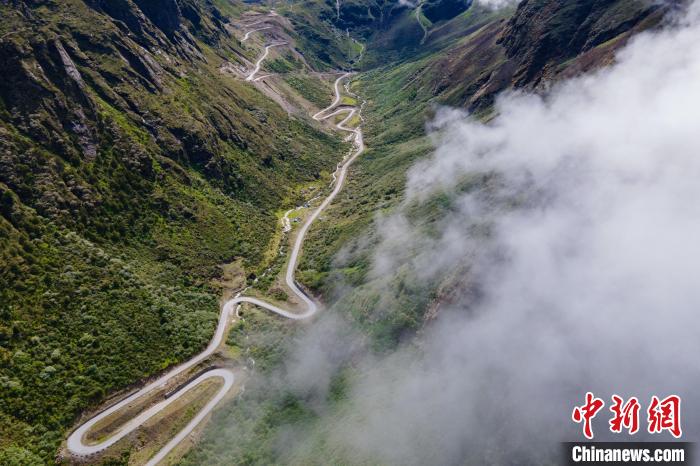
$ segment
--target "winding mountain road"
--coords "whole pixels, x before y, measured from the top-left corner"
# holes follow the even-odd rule
[[[423,31],[423,36],[421,41],[421,45],[424,44],[428,36],[429,31],[421,19],[422,12],[423,2],[421,1],[415,10],[415,17],[420,26]]]
[[[223,384],[216,394],[194,418],[153,457],[145,464],[149,466],[159,464],[179,443],[183,441],[226,395],[235,382],[235,372],[227,368],[217,368],[205,372],[190,382],[173,395],[149,407],[120,427],[107,438],[95,443],[86,442],[86,435],[97,423],[150,393],[163,388],[169,381],[205,360],[215,352],[224,340],[229,320],[236,318],[239,305],[243,303],[250,303],[286,318],[296,320],[311,318],[319,309],[318,304],[300,289],[294,278],[294,274],[305,237],[310,227],[323,211],[335,198],[342,188],[350,165],[365,149],[361,127],[353,128],[345,126],[362,108],[344,107],[331,111],[339,105],[341,98],[340,83],[351,74],[346,72],[334,82],[335,99],[332,104],[314,115],[313,120],[322,121],[344,112],[348,113],[347,117],[334,126],[339,130],[348,132],[354,143],[351,151],[334,173],[335,185],[332,191],[307,219],[299,231],[292,249],[285,276],[286,283],[296,297],[303,301],[305,309],[301,314],[290,311],[256,298],[243,296],[241,292],[222,306],[215,334],[206,349],[191,359],[175,367],[154,381],[93,417],[73,431],[67,441],[67,448],[70,453],[81,458],[89,458],[100,453],[128,435],[171,404],[188,391],[207,380],[214,379],[221,379]],[[269,48],[284,44],[273,44],[267,46],[264,53],[257,62],[254,70],[245,80],[252,81],[269,52]],[[287,223],[283,227],[287,232]]]
[[[246,77],[246,81],[252,81],[255,79],[255,75],[260,71],[262,63],[266,59],[269,54],[269,50],[273,47],[285,45],[284,41],[280,43],[271,44],[266,46],[262,55],[257,61],[255,66],[252,72]]]
[[[243,42],[247,41],[252,33],[264,30],[269,29],[272,27],[270,26],[265,26],[267,27],[263,27],[251,30],[245,33],[244,37],[242,38],[241,42]]]

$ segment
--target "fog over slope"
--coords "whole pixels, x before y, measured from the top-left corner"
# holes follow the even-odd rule
[[[452,193],[468,173],[497,173],[489,188],[458,195],[453,215],[441,225],[438,239],[429,239],[410,229],[400,216],[386,221],[385,240],[375,265],[378,275],[403,265],[395,260],[405,244],[418,241],[423,253],[410,259],[416,268],[430,272],[448,268],[467,257],[472,266],[468,277],[477,277],[480,298],[443,312],[425,338],[422,359],[414,364],[397,364],[398,355],[369,373],[354,393],[354,405],[358,410],[340,430],[354,446],[375,450],[389,460],[420,463],[441,454],[447,463],[488,447],[499,450],[498,440],[507,441],[509,448],[525,447],[529,438],[549,442],[581,438],[580,429],[569,420],[571,409],[589,389],[607,398],[613,393],[640,397],[645,408],[650,395],[678,393],[685,398],[685,434],[692,439],[697,435],[697,390],[700,348],[699,329],[700,223],[700,2],[694,2],[686,16],[663,32],[639,36],[619,56],[619,63],[604,71],[560,85],[547,98],[516,94],[503,97],[498,104],[499,118],[484,126],[455,111],[443,111],[435,123],[436,155],[415,167],[409,177],[408,202],[427,198],[440,189]],[[472,226],[490,224],[489,240],[474,235]],[[598,418],[598,433],[604,433],[608,412]]]
[[[518,4],[522,0],[477,0],[477,3],[494,8],[500,8],[514,5]]]
[[[520,94],[504,95],[497,104],[498,117],[484,125],[455,110],[443,110],[433,124],[436,153],[410,172],[405,210],[442,192],[454,199],[450,216],[439,223],[431,237],[414,228],[404,211],[380,220],[383,237],[373,269],[378,276],[409,265],[428,277],[466,265],[464,296],[455,297],[421,335],[419,345],[406,345],[389,357],[359,363],[362,376],[351,388],[349,410],[326,424],[330,445],[395,464],[524,463],[542,464],[563,440],[582,440],[581,427],[570,421],[571,411],[589,390],[606,400],[606,408],[595,421],[596,438],[604,439],[611,395],[636,396],[642,401],[642,427],[650,395],[682,395],[684,438],[697,439],[700,371],[700,285],[700,129],[700,1],[694,1],[687,12],[660,31],[640,35],[618,55],[618,63],[600,72],[557,85],[546,97]],[[307,390],[316,382],[323,386],[340,352],[356,343],[340,337],[348,333],[328,315],[299,345],[287,369],[292,388]],[[475,174],[484,174],[488,182],[469,185]],[[287,443],[298,448],[301,437]],[[655,438],[669,441],[666,433]]]

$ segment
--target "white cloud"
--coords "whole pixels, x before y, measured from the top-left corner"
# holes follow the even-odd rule
[[[495,9],[513,6],[519,4],[521,0],[474,0],[479,4]]]
[[[519,94],[505,95],[498,103],[499,118],[486,125],[471,120],[461,112],[445,110],[435,122],[436,154],[410,172],[407,202],[422,202],[441,190],[456,197],[452,214],[438,226],[438,234],[428,237],[413,229],[401,214],[384,221],[384,237],[375,265],[377,277],[408,262],[415,267],[438,265],[443,270],[464,264],[481,292],[456,301],[420,339],[420,349],[408,346],[380,363],[364,365],[362,381],[353,388],[351,412],[329,426],[333,443],[395,464],[499,463],[518,458],[520,463],[541,463],[536,446],[545,445],[555,452],[558,440],[581,439],[580,428],[569,421],[570,411],[588,389],[607,399],[614,392],[647,400],[650,395],[682,394],[688,407],[699,404],[700,304],[700,114],[700,2],[694,2],[684,20],[662,32],[644,34],[632,42],[609,69],[559,85],[547,97]],[[457,188],[473,174],[491,174],[490,183],[460,195]],[[687,439],[700,435],[700,417],[688,408],[683,414]],[[605,432],[608,412],[596,424],[598,436]],[[479,225],[488,225],[488,235],[473,234]],[[423,252],[403,256],[401,249]]]
[[[490,8],[495,9],[513,6],[519,4],[521,0],[472,0],[476,3]],[[398,5],[410,8],[414,8],[418,6],[421,2],[418,0],[398,0]]]

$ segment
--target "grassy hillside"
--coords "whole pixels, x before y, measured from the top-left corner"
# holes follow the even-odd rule
[[[201,351],[213,332],[219,308],[221,265],[240,258],[251,275],[265,268],[264,257],[277,224],[276,211],[299,202],[296,185],[308,183],[333,167],[346,148],[335,137],[288,113],[239,77],[218,71],[224,63],[243,66],[260,52],[244,46],[232,35],[229,15],[243,10],[238,4],[189,0],[161,0],[155,1],[48,0],[0,2],[0,55],[5,68],[0,86],[0,438],[0,464],[34,464],[51,462],[66,430],[81,412],[111,393]]]

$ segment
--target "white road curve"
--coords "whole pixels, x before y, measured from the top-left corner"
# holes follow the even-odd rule
[[[252,81],[255,79],[255,75],[260,71],[262,64],[267,57],[271,48],[278,46],[285,45],[285,43],[277,43],[271,44],[266,46],[262,55],[257,61],[255,66],[252,72],[246,77],[246,81]]]
[[[153,405],[123,425],[105,441],[94,445],[87,445],[83,443],[82,438],[95,423],[127,404],[119,403],[97,416],[74,432],[68,440],[68,448],[74,455],[82,457],[89,457],[100,452],[113,445],[147,421],[152,417],[176,401],[188,391],[207,380],[220,377],[224,382],[222,387],[218,390],[216,394],[198,414],[189,422],[187,426],[150,460],[147,465],[155,465],[159,461],[195,428],[201,421],[221,400],[231,388],[235,380],[233,372],[228,369],[215,369],[206,372],[190,382],[173,395]],[[141,396],[141,391],[124,400],[130,402]]]
[[[192,431],[224,397],[231,388],[234,382],[234,375],[229,369],[214,369],[203,374],[199,377],[183,388],[169,400],[181,395],[205,380],[213,378],[220,377],[224,380],[224,384],[216,394],[194,418],[174,437],[153,457],[146,463],[146,466],[155,466],[161,461],[181,442],[189,435]]]
[[[86,434],[99,422],[141,398],[164,387],[169,381],[205,360],[215,352],[224,340],[229,319],[233,316],[238,316],[238,309],[241,303],[250,303],[286,318],[294,320],[302,320],[312,317],[319,309],[317,303],[301,290],[294,278],[294,274],[305,237],[312,224],[335,198],[342,188],[349,166],[365,149],[361,128],[349,128],[344,125],[358,112],[356,108],[345,107],[331,112],[339,103],[341,99],[340,82],[351,74],[346,72],[334,82],[335,98],[331,105],[313,116],[314,120],[321,121],[343,112],[348,112],[348,116],[335,126],[339,130],[349,132],[354,139],[353,151],[343,164],[339,166],[334,175],[337,181],[333,190],[307,219],[301,228],[294,243],[285,276],[286,283],[296,297],[305,303],[305,311],[298,313],[287,310],[253,297],[241,296],[242,291],[223,305],[215,333],[206,349],[191,359],[177,366],[144,387],[101,412],[80,426],[68,437],[67,448],[70,453],[80,458],[89,458],[105,450],[134,431],[175,401],[185,393],[206,380],[217,378],[223,379],[223,385],[217,393],[194,418],[153,457],[148,461],[147,466],[157,465],[181,442],[190,435],[197,426],[214,408],[224,397],[236,381],[234,371],[225,368],[213,369],[202,374],[171,396],[151,406],[124,424],[107,438],[97,443],[86,442]],[[265,53],[256,66],[258,70],[270,47],[283,44],[275,44],[267,47]],[[248,77],[252,78],[257,71]]]
[[[252,33],[264,30],[269,29],[272,27],[270,26],[260,28],[251,30],[245,33],[245,34],[241,42],[243,42],[247,41]]]

